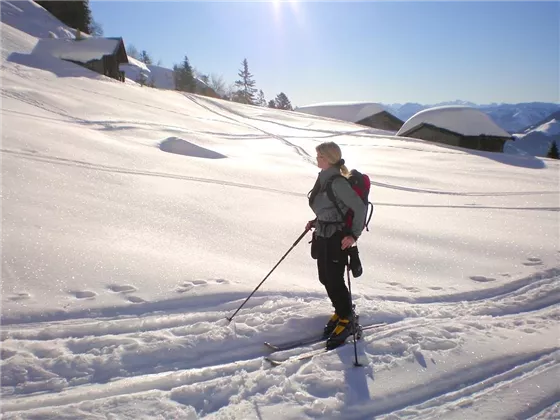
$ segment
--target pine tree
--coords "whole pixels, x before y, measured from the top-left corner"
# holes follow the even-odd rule
[[[267,103],[264,96],[264,91],[263,93],[262,89],[258,91],[258,94],[256,99],[255,104],[259,106],[266,107],[267,105]]]
[[[270,100],[268,103],[268,107],[271,108],[276,108],[275,102],[274,100]]]
[[[152,59],[146,50],[142,50],[139,60],[144,63],[148,65],[151,65],[152,63]]]
[[[279,109],[288,110],[293,110],[291,103],[286,95],[282,92],[278,94],[274,101],[275,101],[275,108]]]
[[[173,71],[174,75],[175,87],[176,90],[194,93],[196,89],[196,83],[194,77],[192,68],[190,64],[187,56],[185,56],[182,66],[174,65]]]
[[[242,63],[243,67],[238,74],[241,79],[236,81],[235,84],[237,88],[237,91],[235,96],[237,101],[242,103],[249,104],[253,104],[256,102],[254,97],[257,90],[254,86],[255,86],[255,82],[253,78],[253,75],[249,72],[247,59],[245,58]]]
[[[547,155],[548,158],[556,159],[560,159],[559,155],[559,151],[555,140],[553,140],[551,144],[551,146]]]
[[[91,11],[89,8],[89,0],[76,0],[72,1],[36,1],[36,3],[43,7],[62,22],[70,27],[89,34],[93,32],[96,29],[91,27],[92,23]]]

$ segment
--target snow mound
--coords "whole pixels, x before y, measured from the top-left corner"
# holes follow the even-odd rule
[[[163,151],[176,154],[193,157],[209,159],[220,159],[228,157],[221,154],[186,141],[180,138],[174,137],[170,137],[160,143],[160,149]]]
[[[366,102],[334,102],[330,103],[321,103],[298,107],[294,111],[317,116],[336,119],[355,123],[373,115],[383,112],[385,109],[381,104]]]
[[[427,109],[419,112],[407,120],[397,133],[398,136],[404,136],[414,128],[422,124],[430,124],[440,128],[449,130],[456,133],[466,136],[475,136],[484,135],[509,138],[512,136],[493,122],[491,118],[481,111],[474,108],[462,106],[444,106]]]
[[[63,23],[38,4],[30,0],[7,1],[2,1],[1,14],[1,18],[2,22],[28,34],[37,38],[63,38],[74,39],[77,31],[73,28],[71,28]],[[90,35],[82,33],[85,38]]]

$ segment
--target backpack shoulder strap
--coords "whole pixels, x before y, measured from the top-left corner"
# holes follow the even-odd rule
[[[336,198],[332,189],[332,182],[337,178],[342,178],[346,179],[344,176],[340,175],[335,175],[329,179],[326,184],[326,189],[327,195],[330,200],[334,205],[341,217],[344,222],[345,216],[337,202]]]

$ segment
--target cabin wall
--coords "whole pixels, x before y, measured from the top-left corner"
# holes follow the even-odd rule
[[[386,130],[391,131],[398,131],[402,126],[405,123],[399,119],[391,114],[386,112],[381,112],[376,114],[358,121],[357,124],[368,126],[374,128]]]

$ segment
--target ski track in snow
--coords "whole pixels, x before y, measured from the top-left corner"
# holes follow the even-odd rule
[[[73,166],[99,171],[132,175],[160,177],[174,179],[234,187],[300,197],[305,197],[306,193],[301,193],[260,186],[207,178],[195,177],[183,175],[142,170],[92,163],[84,161],[75,160],[42,154],[35,151],[22,151],[6,149],[0,149],[1,153],[6,153],[20,158],[53,164]],[[384,203],[373,201],[374,206],[387,206],[421,208],[450,208],[480,210],[488,209],[503,210],[509,210],[552,211],[556,212],[560,211],[560,207],[528,207],[478,206],[464,205],[400,204]],[[435,194],[441,194],[465,196],[485,196],[488,194],[441,192],[432,192]],[[536,194],[549,194],[552,192],[541,192],[537,193],[526,193],[527,195]],[[495,195],[510,195],[514,193],[492,193]],[[415,192],[428,192],[420,190],[412,190]]]
[[[264,394],[279,392],[294,403],[327,398],[341,387],[335,382],[331,391],[308,382],[303,389],[293,389],[289,377],[305,377],[306,369],[317,369],[315,361],[332,363],[335,370],[350,368],[353,354],[351,345],[310,360],[289,362],[273,369],[262,357],[270,354],[261,343],[308,331],[321,331],[327,299],[320,297],[297,298],[269,292],[268,296],[255,296],[248,307],[241,311],[230,325],[225,318],[242,302],[241,297],[219,303],[214,296],[214,306],[198,311],[183,300],[185,312],[178,311],[178,306],[167,312],[164,307],[138,314],[92,319],[81,313],[64,320],[4,325],[2,332],[2,409],[7,419],[16,417],[18,411],[27,410],[41,414],[60,406],[75,407],[103,399],[112,399],[131,394],[162,392],[171,401],[190,406],[201,416],[217,412],[222,406],[252,398],[256,401]],[[459,351],[475,337],[479,340],[503,331],[516,331],[530,337],[560,318],[560,268],[541,272],[498,288],[431,299],[394,299],[390,301],[386,297],[356,296],[362,323],[385,321],[389,323],[375,331],[367,331],[359,345],[361,359],[370,360],[364,369],[373,375],[400,363],[415,363],[427,370],[439,356]],[[558,375],[560,353],[556,343],[531,352],[483,358],[471,366],[441,375],[427,387],[422,383],[391,394],[391,398],[382,397],[355,404],[344,404],[344,418],[369,418],[387,415],[391,418],[430,418],[439,414],[444,406],[450,413],[503,390]],[[546,413],[558,398],[558,392],[545,396],[539,405],[523,411],[528,416]],[[133,285],[107,285],[108,292],[127,294],[137,290]],[[320,343],[278,353],[287,356],[322,347]],[[206,280],[195,280],[179,285],[178,290],[205,284]],[[312,307],[318,317],[310,319],[305,315]],[[337,408],[326,417],[336,418]],[[222,279],[218,282],[227,286],[227,281]],[[311,418],[318,413],[308,412]],[[203,395],[214,395],[210,400]]]
[[[517,408],[515,418],[558,418],[560,390],[550,387],[551,379],[560,376],[560,353],[558,342],[547,342],[524,351],[506,348],[512,345],[511,333],[518,334],[519,341],[537,341],[560,321],[560,268],[552,268],[500,285],[467,292],[426,296],[410,296],[418,290],[396,282],[389,284],[398,290],[394,295],[355,295],[362,323],[387,322],[386,326],[367,332],[358,346],[361,360],[367,362],[363,370],[352,369],[353,351],[351,344],[309,360],[291,361],[273,369],[262,357],[270,354],[261,343],[320,331],[331,306],[323,294],[294,295],[276,291],[256,294],[230,324],[226,319],[247,296],[238,292],[227,293],[228,279],[196,279],[176,285],[177,298],[149,303],[133,294],[139,290],[132,284],[106,284],[106,292],[122,296],[123,306],[9,317],[3,317],[1,358],[2,362],[2,411],[5,419],[37,418],[95,418],[95,405],[135,404],[135,395],[167,405],[188,419],[220,414],[222,407],[286,403],[301,407],[307,418],[374,418],[401,419],[462,418],[472,406],[472,419],[481,416],[476,410],[487,401],[515,390],[547,389],[535,406]],[[248,115],[217,101],[186,94],[185,98],[213,114],[215,121],[249,129],[280,141],[306,162],[315,163],[312,155],[290,140],[291,136],[275,134],[253,123],[283,126],[316,139],[352,134],[358,137],[377,137],[367,129],[348,132],[304,128]],[[302,193],[232,182],[105,165],[45,155],[33,151],[2,149],[2,153],[28,160],[131,175],[162,177],[216,184],[303,197]],[[70,115],[66,109],[56,107],[33,92],[2,88],[2,95],[58,116],[64,121],[104,130],[163,128],[170,131],[192,133],[188,128],[141,121],[89,121]],[[406,192],[475,197],[557,194],[557,191],[506,192],[462,192],[425,190],[372,181],[375,186]],[[403,366],[434,377],[390,389],[386,378]],[[89,94],[196,119],[188,114],[85,89],[77,88]],[[502,338],[505,345],[495,354],[474,354],[479,343]],[[464,357],[466,365],[435,375],[432,369],[455,357]],[[222,285],[226,292],[209,295],[191,295],[207,285]],[[74,299],[94,300],[97,293],[86,290],[69,290]],[[284,357],[321,348],[321,343],[281,352]],[[22,289],[6,297],[11,301],[24,301],[34,296]],[[359,394],[366,380],[375,381],[378,394]],[[495,278],[471,275],[472,282],[494,284]],[[537,269],[543,262],[534,256],[522,264]],[[556,211],[560,208],[517,208],[506,209]],[[504,207],[448,206],[444,207],[483,209]],[[439,153],[461,153],[443,147]],[[438,207],[433,205],[409,205],[413,207]],[[324,380],[317,384],[317,371]],[[347,383],[340,379],[342,371]]]

